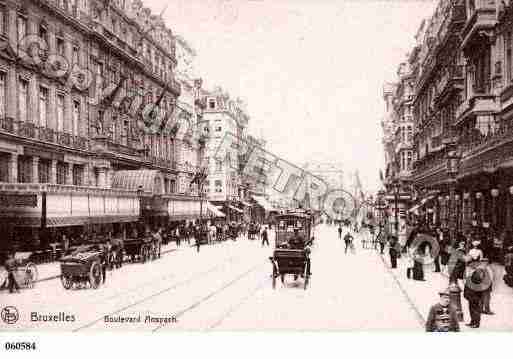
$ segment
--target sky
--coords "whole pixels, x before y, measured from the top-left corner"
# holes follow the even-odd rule
[[[381,139],[382,134],[380,122],[384,115],[385,105],[381,94],[384,82],[396,80],[397,67],[414,44],[414,36],[422,20],[432,14],[437,1],[431,0],[172,0],[142,0],[155,13],[159,13],[168,5],[163,17],[173,32],[185,38],[196,51],[195,70],[208,90],[221,85],[233,98],[240,97],[246,102],[250,118],[249,133],[266,138],[269,151],[301,167],[307,162],[342,162],[346,173],[358,169],[364,189],[372,192],[380,188],[379,169],[384,167],[384,157]]]

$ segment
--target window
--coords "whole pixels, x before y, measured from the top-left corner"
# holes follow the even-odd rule
[[[6,9],[4,5],[0,5],[0,35],[5,35],[7,31],[6,32],[7,28],[7,13]]]
[[[407,141],[410,142],[413,140],[413,129],[411,125],[408,125],[407,128]]]
[[[6,77],[5,73],[1,72],[0,73],[0,118],[2,118],[5,116],[6,102],[6,96],[5,98],[6,92]]]
[[[170,192],[172,193],[176,193],[176,181],[175,179],[171,179],[170,182]]]
[[[83,182],[84,167],[81,165],[73,165],[72,175],[73,179],[73,185],[78,186],[82,186]]]
[[[407,154],[407,169],[410,170],[412,169],[412,151],[408,151]]]
[[[221,132],[222,131],[222,127],[220,126],[216,126],[215,131],[217,132]]]
[[[222,162],[220,161],[216,161],[216,171],[218,172],[222,171]]]
[[[49,183],[50,165],[50,160],[40,159],[38,165],[38,182],[41,183]]]
[[[22,15],[18,15],[17,22],[17,30],[18,42],[20,42],[26,35],[27,23],[27,19]]]
[[[73,135],[78,136],[79,134],[80,114],[80,102],[76,100],[74,101],[73,102],[73,115],[72,113],[73,119],[72,127],[73,129]]]
[[[80,49],[77,45],[73,46],[72,55],[72,63],[74,64],[78,64],[80,63],[79,58]]]
[[[58,162],[57,164],[56,171],[56,180],[57,184],[65,184],[66,182],[67,167],[66,163],[62,162]]]
[[[30,157],[23,156],[19,156],[18,159],[18,182],[21,183],[30,183],[32,178],[32,162]]]
[[[113,142],[116,142],[117,138],[117,116],[113,114],[109,131],[110,133],[110,137]]]
[[[28,103],[28,81],[23,79],[19,79],[19,85],[18,104],[19,120],[25,122],[27,121]]]
[[[64,111],[64,96],[62,95],[57,95],[57,131],[61,132],[63,131]]]
[[[57,38],[56,44],[57,50],[57,54],[63,56],[64,56],[65,52],[65,48],[64,41],[62,38]]]
[[[215,100],[209,100],[209,108],[211,109],[215,109]]]
[[[511,82],[513,80],[512,75],[512,34],[509,32],[505,34],[505,52],[506,80],[507,82]]]
[[[40,87],[39,92],[39,124],[42,128],[47,126],[47,122],[48,100],[48,89],[44,87]]]

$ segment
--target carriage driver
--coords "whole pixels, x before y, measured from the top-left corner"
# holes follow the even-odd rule
[[[294,234],[290,240],[289,241],[289,245],[291,249],[304,249],[304,243],[305,245],[304,239],[299,233],[298,228],[294,229]]]
[[[309,248],[305,248],[305,240],[299,233],[299,232],[298,228],[294,229],[294,235],[289,241],[289,245],[291,249],[300,249],[305,250],[306,262],[307,270],[309,275],[311,275],[311,265],[310,258],[309,253],[310,255],[310,250]]]

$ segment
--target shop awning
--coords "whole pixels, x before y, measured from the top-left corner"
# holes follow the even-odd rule
[[[163,192],[163,185],[161,172],[157,170],[121,170],[115,172],[112,179],[112,187],[114,188],[135,191],[141,189],[145,192],[149,192],[155,194],[159,194]]]
[[[213,217],[225,217],[225,214],[218,209],[218,207],[207,201],[206,205],[207,207],[207,211],[211,213]]]
[[[256,201],[258,205],[262,207],[265,211],[273,211],[274,209],[274,208],[268,201],[265,197],[259,196],[253,196],[252,198]]]
[[[236,207],[229,205],[228,206],[229,208],[239,213],[243,213],[243,211]]]

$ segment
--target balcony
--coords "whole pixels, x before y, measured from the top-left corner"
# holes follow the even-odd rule
[[[478,34],[485,34],[492,35],[493,29],[497,23],[496,10],[496,0],[470,0],[467,13],[468,15],[467,20],[461,34],[463,39],[461,47],[464,49],[472,42],[474,36]]]
[[[438,41],[437,45],[443,45],[449,36],[453,34],[452,28],[455,24],[464,22],[466,17],[465,6],[464,4],[457,5],[453,2],[449,2],[449,3],[445,8],[442,15],[441,15],[444,19],[438,30],[437,37]]]
[[[88,150],[88,139],[68,133],[56,131],[50,128],[38,126],[33,123],[20,121],[7,117],[0,119],[0,131],[24,138],[29,139],[33,139],[37,141],[63,146],[79,150]]]
[[[455,90],[463,90],[464,84],[463,65],[456,65],[445,68],[442,76],[437,86],[437,93],[436,100],[441,101],[445,98]]]
[[[485,94],[475,93],[475,94],[459,106],[456,111],[456,119],[455,126],[459,125],[465,121],[469,116],[478,115],[484,115],[491,114],[495,113],[499,111],[499,106],[495,99],[495,96],[491,94]]]
[[[462,154],[462,162],[460,168],[460,175],[463,176],[478,172],[492,172],[503,165],[507,164],[511,165],[513,149],[513,126],[502,126],[490,130],[485,134],[477,132],[471,135],[461,139],[460,149]]]

